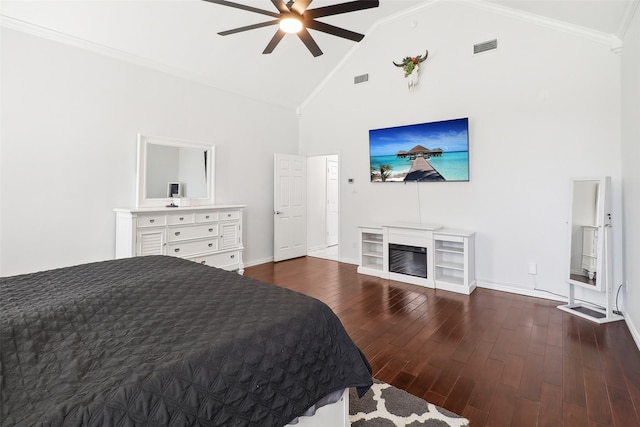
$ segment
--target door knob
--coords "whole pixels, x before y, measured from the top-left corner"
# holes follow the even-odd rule
[[[276,211],[275,210],[274,214],[279,215],[283,213],[284,212]]]

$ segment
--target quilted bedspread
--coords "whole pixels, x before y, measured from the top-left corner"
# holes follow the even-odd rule
[[[173,257],[152,256],[101,262],[0,279],[2,425],[81,426],[283,426],[328,393],[354,385],[363,394],[372,383],[370,367],[331,309],[318,300],[229,272]]]

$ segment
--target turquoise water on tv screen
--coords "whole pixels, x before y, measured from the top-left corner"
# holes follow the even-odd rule
[[[428,160],[434,168],[448,181],[465,181],[469,180],[468,162],[468,151],[462,152],[446,152],[440,157],[433,157]],[[392,166],[392,174],[406,173],[411,169],[412,161],[407,158],[400,158],[395,155],[387,155],[385,156],[372,156],[370,159],[371,166],[378,170],[380,165],[385,164]]]

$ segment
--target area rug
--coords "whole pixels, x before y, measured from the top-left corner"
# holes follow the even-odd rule
[[[362,399],[358,398],[354,388],[350,389],[349,404],[351,427],[463,427],[469,425],[469,421],[452,412],[427,402],[402,390],[380,381],[374,379],[374,384]]]

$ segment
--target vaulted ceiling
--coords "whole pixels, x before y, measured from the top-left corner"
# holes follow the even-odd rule
[[[286,35],[272,54],[262,55],[263,50],[275,32],[275,27],[271,26],[223,37],[217,32],[266,21],[268,17],[199,0],[128,0],[61,1],[1,0],[2,25],[59,40],[176,74],[245,96],[294,109],[302,103],[322,81],[358,44],[354,42],[315,31],[309,30],[324,53],[315,59],[295,35]],[[638,0],[484,0],[486,4],[580,27],[621,38],[632,13],[638,5]],[[378,8],[322,18],[323,22],[364,34],[372,33],[379,24],[445,0],[381,0]],[[257,8],[277,11],[270,0],[233,0]],[[310,9],[340,3],[348,0],[314,0]]]

